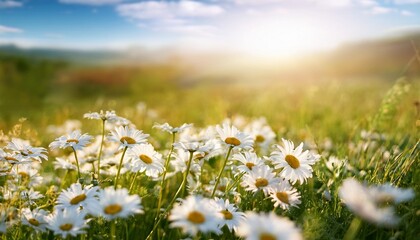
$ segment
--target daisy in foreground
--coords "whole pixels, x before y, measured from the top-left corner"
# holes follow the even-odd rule
[[[271,168],[265,165],[261,166],[263,167],[254,167],[253,170],[243,176],[243,180],[241,184],[245,189],[247,191],[258,192],[256,191],[261,190],[263,191],[265,196],[267,196],[271,188],[280,182],[280,179],[275,177],[275,175],[271,170]]]
[[[81,134],[80,130],[76,130],[67,135],[65,135],[55,139],[54,141],[50,143],[49,148],[54,149],[60,148],[64,149],[68,147],[72,147],[75,150],[79,150],[86,146],[92,139],[93,137],[90,136],[86,134]]]
[[[35,231],[45,232],[47,224],[45,220],[46,217],[48,213],[44,210],[40,209],[33,209],[32,212],[29,208],[25,208],[21,210],[22,217],[21,215],[22,223],[24,225],[26,225],[32,227]]]
[[[300,230],[296,227],[294,223],[287,218],[279,217],[272,212],[268,214],[264,213],[246,212],[246,220],[242,221],[237,230],[236,235],[243,237],[247,240],[262,240],[260,239],[269,240],[301,240],[302,236]]]
[[[237,148],[249,149],[253,147],[254,141],[251,135],[241,132],[234,126],[229,126],[229,124],[228,123],[224,123],[222,127],[218,125],[217,127],[216,125],[216,130],[220,137],[222,141],[230,147],[232,148],[236,147]]]
[[[124,188],[115,190],[113,187],[108,187],[100,192],[99,197],[99,203],[96,207],[95,213],[109,220],[117,218],[126,218],[132,215],[137,214],[143,213],[140,196],[136,195],[129,195],[128,190]]]
[[[55,235],[61,235],[64,239],[69,235],[74,236],[85,233],[84,228],[90,227],[87,224],[88,220],[85,220],[85,214],[70,210],[64,209],[62,210],[56,210],[53,214],[49,215],[45,218],[48,223],[47,227],[55,233]]]
[[[234,204],[230,204],[229,200],[228,199],[224,200],[223,199],[215,198],[215,201],[211,201],[215,204],[215,208],[218,210],[220,218],[221,218],[219,227],[221,228],[225,225],[227,226],[230,231],[235,230],[235,232],[241,221],[245,220],[244,212],[238,212],[237,208]]]
[[[343,183],[339,190],[339,196],[348,208],[357,215],[366,220],[381,226],[393,226],[398,225],[399,219],[395,214],[394,207],[389,203],[398,203],[410,200],[414,197],[414,193],[411,189],[405,190],[400,189],[387,185],[368,187],[363,185],[353,178],[347,178]],[[396,198],[399,194],[402,198]]]
[[[139,144],[146,143],[149,136],[148,134],[143,134],[142,131],[126,126],[119,126],[112,130],[110,135],[109,137],[110,141],[119,142],[120,144],[120,148],[126,147],[129,148]]]
[[[131,172],[145,172],[146,175],[150,177],[158,177],[158,175],[164,171],[162,155],[154,150],[153,146],[150,144],[143,144],[135,146],[129,150],[128,155],[131,159]]]
[[[183,200],[174,206],[168,218],[171,222],[170,227],[175,228],[181,228],[184,233],[194,236],[199,232],[205,233],[212,232],[219,234],[222,232],[219,228],[219,220],[218,211],[211,202],[211,200],[204,198],[200,196],[190,196]]]
[[[279,206],[283,209],[285,210],[290,208],[291,207],[299,207],[297,206],[301,203],[300,199],[300,195],[298,191],[291,186],[290,185],[288,181],[283,181],[278,185],[276,185],[270,189],[269,190],[270,197],[272,198],[272,202],[274,202],[274,207],[278,207]]]
[[[277,169],[281,168],[280,176],[288,180],[294,185],[298,180],[302,185],[307,179],[312,177],[312,172],[313,170],[311,166],[319,160],[320,156],[314,155],[307,150],[303,152],[303,143],[301,143],[295,150],[293,142],[283,139],[282,140],[284,147],[278,145],[277,148],[281,151],[276,151],[272,152],[270,158]]]
[[[98,187],[87,186],[83,187],[80,183],[74,183],[67,189],[62,191],[57,200],[56,208],[61,209],[65,208],[74,211],[82,211],[85,213],[93,213],[94,209],[98,202],[96,198],[98,189]]]

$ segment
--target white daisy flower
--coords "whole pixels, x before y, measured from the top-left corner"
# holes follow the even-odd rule
[[[152,177],[158,177],[158,175],[164,171],[163,161],[161,153],[156,152],[151,144],[143,144],[135,146],[128,151],[128,155],[131,159],[131,172],[145,172],[146,175]]]
[[[48,214],[48,212],[42,209],[33,209],[32,211],[28,208],[23,208],[21,211],[21,220],[23,225],[26,225],[31,227],[35,230],[41,232],[46,232],[47,222],[45,219]]]
[[[396,225],[399,221],[398,217],[394,213],[394,208],[390,206],[384,207],[380,207],[375,200],[375,198],[369,188],[361,184],[356,180],[352,178],[347,178],[343,183],[339,190],[339,195],[342,200],[349,209],[357,215],[366,220],[370,222],[375,223],[379,225],[392,226]]]
[[[115,190],[113,187],[108,187],[108,188],[101,190],[99,196],[99,203],[95,211],[96,214],[110,220],[118,218],[126,218],[132,215],[137,214],[143,213],[140,196],[136,195],[129,195],[128,190],[124,188]]]
[[[75,170],[77,169],[76,166],[71,163],[65,159],[63,158],[58,157],[57,156],[56,161],[53,162],[55,171],[56,170],[58,169],[71,170]]]
[[[185,123],[183,124],[179,127],[173,127],[171,126],[167,123],[162,124],[154,123],[156,124],[152,127],[154,128],[161,129],[159,130],[165,131],[172,134],[176,133],[181,132],[184,130],[193,126],[193,124],[187,124]]]
[[[32,165],[28,164],[25,164],[21,165],[16,165],[12,166],[11,173],[11,175],[13,175],[16,177],[15,180],[17,183],[20,179],[22,184],[29,187],[33,187],[37,186],[41,184],[43,180],[43,177],[39,174],[38,170],[32,167]]]
[[[241,222],[238,228],[236,233],[239,237],[243,237],[247,240],[262,240],[260,239],[269,240],[299,240],[303,239],[302,235],[300,231],[293,222],[286,218],[275,215],[275,213],[271,212],[268,214],[264,213],[246,212],[246,220]]]
[[[272,202],[274,202],[274,207],[280,206],[281,208],[285,210],[290,208],[291,207],[299,207],[297,206],[301,203],[300,199],[300,195],[298,191],[290,185],[288,181],[283,181],[278,185],[273,186],[269,191],[269,194],[272,199]]]
[[[213,232],[217,234],[221,234],[221,230],[219,228],[220,223],[219,222],[218,210],[211,204],[209,199],[204,198],[200,196],[192,195],[183,200],[179,203],[175,204],[168,218],[171,222],[170,227],[175,228],[181,228],[184,233],[194,236],[199,232],[206,233]]]
[[[47,151],[45,148],[41,147],[34,147],[30,145],[29,141],[16,138],[13,138],[11,142],[10,141],[6,147],[6,148],[21,155],[25,158],[29,158],[34,159],[40,162],[42,162],[42,160],[46,160],[48,159],[47,155]]]
[[[0,150],[0,160],[3,161],[7,162],[12,165],[19,164],[28,164],[32,162],[31,159],[22,156],[22,155],[15,153],[6,152],[1,149]]]
[[[392,186],[390,183],[388,183],[378,186],[371,187],[370,190],[372,196],[376,202],[381,203],[392,203],[398,204],[404,202],[409,201],[414,198],[415,194],[413,190],[414,189],[403,189]]]
[[[222,228],[225,224],[229,229],[230,231],[234,230],[236,231],[241,221],[245,220],[245,214],[242,212],[238,212],[238,208],[233,204],[230,203],[228,199],[224,200],[220,198],[214,198],[216,199],[212,202],[219,213],[220,221],[219,229],[220,228]]]
[[[244,132],[246,132],[250,134],[254,139],[255,145],[260,147],[260,149],[265,153],[274,141],[276,136],[272,129],[271,128],[267,123],[266,119],[263,117],[253,121],[245,127]]]
[[[93,119],[107,121],[115,121],[119,118],[118,117],[115,112],[116,111],[106,111],[100,110],[100,112],[92,112],[86,113],[82,116],[85,118],[89,119]]]
[[[85,220],[85,213],[79,213],[78,211],[74,211],[66,209],[61,210],[57,210],[53,213],[47,216],[45,219],[48,223],[47,227],[55,233],[55,235],[60,235],[65,239],[68,235],[75,236],[85,233],[84,229],[89,227],[87,224],[88,220]]]
[[[230,147],[235,148],[233,147],[247,149],[253,148],[252,147],[254,143],[252,136],[243,132],[240,132],[237,128],[233,126],[229,126],[229,124],[224,122],[223,126],[218,125],[217,127],[216,125],[216,130],[220,137],[222,141]]]
[[[85,134],[81,134],[80,130],[76,130],[67,135],[65,135],[55,139],[54,141],[50,143],[49,147],[52,149],[62,148],[63,149],[70,147],[71,147],[75,150],[79,150],[86,146],[92,139],[93,137],[89,135]]]
[[[173,144],[173,146],[177,149],[181,149],[187,152],[188,152],[207,153],[211,151],[214,147],[215,146],[210,143],[212,142],[206,143],[199,142],[195,141],[191,141],[193,142],[178,142]]]
[[[247,191],[257,192],[257,191],[261,190],[263,191],[265,196],[267,196],[270,189],[270,188],[279,183],[280,179],[276,178],[275,175],[268,166],[264,165],[265,166],[258,167],[254,167],[253,170],[243,176],[241,184],[245,189]]]
[[[243,153],[238,153],[233,155],[232,159],[241,162],[242,164],[237,167],[239,171],[249,173],[255,167],[260,167],[264,165],[264,163],[262,159],[258,157],[256,153],[254,152],[245,152]]]
[[[49,125],[47,128],[47,132],[56,135],[64,135],[69,133],[82,127],[82,123],[78,120],[71,119],[67,119],[63,124],[58,126],[56,125]]]
[[[56,208],[59,209],[67,209],[73,211],[81,211],[87,213],[91,213],[93,214],[96,209],[96,205],[98,204],[98,200],[96,198],[98,194],[98,187],[92,187],[92,185],[83,187],[80,183],[74,183],[67,189],[61,192],[57,199],[57,203]]]
[[[22,190],[24,191],[20,192],[20,198],[25,201],[25,205],[34,205],[36,201],[36,200],[40,199],[44,197],[40,192],[36,191],[35,192],[32,188],[28,190]]]
[[[295,150],[293,142],[288,140],[282,139],[284,147],[276,146],[280,151],[273,151],[270,157],[276,169],[282,168],[280,175],[281,177],[291,181],[292,184],[295,184],[299,180],[300,184],[304,183],[307,179],[312,177],[312,169],[311,165],[315,163],[315,158],[311,156],[309,150],[303,151],[303,143],[301,143]]]
[[[334,172],[339,169],[344,165],[345,165],[345,160],[342,160],[334,156],[330,156],[326,162],[325,163],[326,167],[332,172]]]
[[[109,138],[110,140],[115,142],[119,142],[121,148],[127,147],[130,148],[136,145],[146,143],[149,136],[148,134],[143,134],[142,131],[126,126],[119,126],[112,130],[110,135]]]

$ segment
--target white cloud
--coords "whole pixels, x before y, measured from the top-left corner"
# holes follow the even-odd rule
[[[359,4],[365,7],[371,7],[379,5],[377,4],[379,3],[374,0],[359,0]]]
[[[4,1],[0,1],[0,8],[6,8],[21,7],[23,4],[21,2],[10,0],[6,0]]]
[[[420,0],[394,0],[394,3],[397,4],[416,4],[420,3]]]
[[[371,9],[371,13],[376,15],[381,14],[387,14],[395,11],[395,9],[394,9],[380,6],[376,6]]]
[[[118,13],[123,16],[131,18],[140,19],[159,19],[178,18],[201,17],[210,17],[222,14],[225,10],[223,8],[217,5],[206,4],[201,2],[186,0],[176,2],[148,1],[136,3],[121,4],[116,8]]]
[[[266,4],[277,3],[284,2],[284,0],[234,0],[234,3],[240,5],[262,5]]]
[[[75,4],[92,5],[100,5],[111,4],[115,4],[123,2],[125,0],[59,0],[60,3],[71,4]]]
[[[0,25],[0,34],[3,33],[18,33],[23,32],[23,30],[16,28],[6,26],[2,25]]]
[[[199,19],[206,19],[213,18],[222,14],[225,12],[224,8],[216,4],[212,4],[189,0],[182,0],[177,2],[171,1],[146,1],[142,2],[121,4],[116,7],[116,11],[122,16],[132,20],[140,20],[138,27],[147,28],[157,31],[162,31],[194,35],[207,36],[213,35],[217,28],[209,23],[201,24]]]
[[[347,7],[353,5],[353,0],[308,0],[308,1],[316,3],[320,5],[328,6],[333,7]]]
[[[412,16],[415,15],[411,12],[406,10],[401,10],[400,13],[401,15],[406,16]]]

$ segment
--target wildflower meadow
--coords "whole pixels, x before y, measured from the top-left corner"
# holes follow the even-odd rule
[[[66,107],[73,119],[53,111],[49,113],[56,117],[57,122],[35,120],[38,126],[29,119],[20,119],[8,129],[1,130],[1,196],[0,229],[2,239],[256,239],[418,239],[420,235],[419,167],[418,111],[418,105],[409,105],[418,92],[418,83],[401,79],[390,85],[381,98],[373,102],[371,110],[362,104],[367,100],[355,100],[361,105],[337,102],[338,106],[348,108],[342,111],[325,109],[328,89],[320,90],[311,97],[307,89],[299,91],[295,100],[313,99],[295,108],[292,100],[278,105],[260,100],[237,100],[233,103],[267,108],[260,111],[244,108],[259,115],[253,117],[235,113],[228,117],[216,113],[210,121],[219,118],[219,122],[204,124],[199,115],[203,111],[192,104],[184,104],[170,109],[166,117],[144,103],[83,111],[88,105],[84,104],[82,108]],[[373,92],[358,90],[363,99],[367,99]],[[191,114],[175,118],[170,113],[179,114],[180,109]],[[315,119],[317,114],[332,114],[336,114]],[[299,112],[307,106],[306,116]],[[372,114],[367,116],[359,108]],[[260,95],[265,92],[253,89]]]

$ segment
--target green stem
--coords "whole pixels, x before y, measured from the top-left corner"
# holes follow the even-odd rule
[[[227,162],[230,154],[233,148],[234,147],[230,146],[225,159],[223,165],[223,167],[221,168],[217,178],[216,181],[211,197],[212,198],[213,198],[217,189],[218,185],[220,181],[221,176],[223,172]]]
[[[360,218],[356,217],[354,217],[347,231],[344,236],[343,240],[352,240],[356,239],[356,237],[360,229],[361,225],[362,222]]]
[[[72,147],[74,154],[76,162],[77,169],[78,173],[78,179],[80,182],[81,177],[80,172],[79,163],[76,151],[74,148],[75,147]]]
[[[189,172],[193,156],[193,152],[190,152],[190,155],[189,160],[187,164],[187,168],[184,174],[183,180],[181,184],[170,203],[168,205],[164,212],[160,216],[157,221],[156,220],[152,230],[147,237],[146,240],[151,238],[151,237],[159,224],[162,220],[163,218],[170,209],[177,198],[177,197],[179,194],[185,187],[187,181],[187,177]]]
[[[173,133],[172,136],[172,142],[170,151],[166,159],[165,164],[164,172],[163,173],[160,187],[159,194],[157,209],[157,213],[155,219],[155,220],[158,218],[162,202],[164,186],[166,176],[168,169],[171,156],[173,152],[174,148],[173,144],[175,143],[175,137],[176,133]]]
[[[100,181],[100,163],[102,155],[103,146],[105,133],[105,124],[106,120],[105,119],[101,122],[103,123],[102,126],[102,135],[100,148],[98,156],[98,162],[97,179],[99,183]]]
[[[120,174],[120,172],[122,165],[125,154],[128,148],[127,146],[126,146],[123,151],[120,161],[118,168],[117,174],[115,179],[114,188],[115,190],[117,187],[118,181]]]
[[[131,193],[133,187],[136,179],[138,175],[139,171],[137,171],[134,176],[131,182],[129,189],[129,193]]]
[[[226,188],[225,193],[225,197],[233,187],[237,184],[238,184],[238,183],[246,172],[242,172],[235,180],[235,181]]]
[[[111,240],[115,240],[116,238],[116,225],[115,221],[117,220],[113,220],[111,221],[111,225],[110,234]]]

